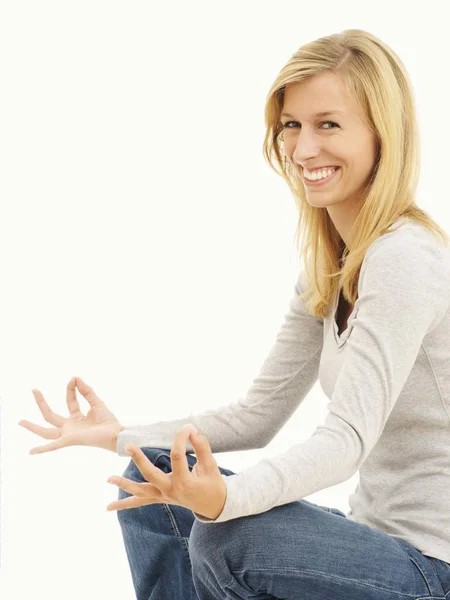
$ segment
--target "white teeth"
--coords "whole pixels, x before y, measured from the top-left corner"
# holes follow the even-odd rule
[[[331,174],[337,169],[337,167],[333,167],[331,168],[325,168],[321,170],[318,170],[311,172],[306,169],[304,169],[304,174],[305,178],[314,181],[322,179],[329,176]]]

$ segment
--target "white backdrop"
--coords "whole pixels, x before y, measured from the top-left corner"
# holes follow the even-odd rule
[[[446,20],[436,18],[445,2],[427,2],[421,13],[412,13],[410,2],[377,2],[367,15],[361,13],[361,2],[322,2],[307,9],[302,1],[150,2],[17,0],[2,4],[0,17],[1,105],[1,184],[0,253],[1,298],[0,355],[1,452],[0,577],[4,598],[62,600],[132,599],[134,592],[116,512],[106,512],[106,506],[117,497],[117,488],[105,482],[110,475],[122,475],[129,459],[96,448],[72,447],[30,457],[28,451],[48,442],[17,425],[22,418],[46,426],[30,390],[38,387],[55,411],[67,416],[66,383],[77,374],[92,386],[124,425],[175,419],[234,401],[249,389],[275,339],[291,298],[298,268],[294,238],[297,215],[291,192],[262,159],[265,97],[280,68],[302,43],[348,28],[363,28],[380,37],[400,55],[412,77],[418,105],[423,151],[419,204],[450,232],[449,194],[444,177],[448,170],[448,41]],[[325,417],[327,399],[317,383],[291,420],[264,450],[215,454],[219,465],[238,471],[309,437]],[[347,498],[358,482],[356,477],[307,497],[312,502],[348,510]]]

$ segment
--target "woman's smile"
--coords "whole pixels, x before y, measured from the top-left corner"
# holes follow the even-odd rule
[[[333,179],[340,169],[340,167],[337,167],[331,174],[324,178],[315,181],[307,179],[304,175],[304,172],[302,175],[302,179],[305,185],[309,187],[316,186],[325,185]]]

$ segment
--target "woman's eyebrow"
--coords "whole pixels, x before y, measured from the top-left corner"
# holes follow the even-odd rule
[[[336,110],[330,110],[318,112],[311,116],[316,117],[321,117],[330,115],[335,114],[339,114],[343,116],[345,116],[343,112],[339,110],[335,109]],[[279,116],[286,116],[292,118],[296,118],[291,115],[291,114],[284,112]]]

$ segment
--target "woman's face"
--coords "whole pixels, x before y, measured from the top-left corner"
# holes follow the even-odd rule
[[[284,149],[287,159],[292,162],[303,181],[307,200],[313,206],[326,207],[338,229],[346,229],[343,225],[346,215],[356,217],[365,187],[375,165],[377,147],[375,138],[369,127],[365,124],[362,110],[355,99],[347,97],[343,84],[339,77],[332,73],[324,73],[304,81],[288,85],[285,91],[283,108],[280,120],[283,125]],[[339,167],[330,178],[319,185],[311,184],[305,177],[304,168],[312,170],[320,166],[335,166]],[[332,111],[326,115],[316,115],[323,111]]]

